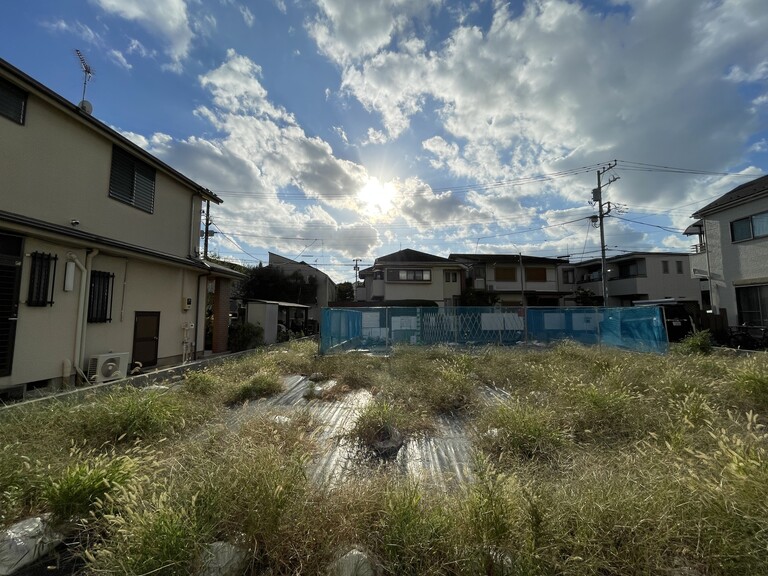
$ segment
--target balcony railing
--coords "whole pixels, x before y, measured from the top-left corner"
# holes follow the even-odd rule
[[[700,243],[692,245],[690,249],[692,253],[697,254],[702,253],[706,253],[707,251],[706,243]]]

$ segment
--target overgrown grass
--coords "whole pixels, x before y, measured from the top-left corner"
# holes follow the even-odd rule
[[[768,397],[768,364],[764,355],[746,357],[686,352],[657,357],[565,343],[548,350],[488,348],[467,352],[447,348],[397,348],[388,359],[351,355],[316,358],[314,345],[294,343],[282,350],[258,351],[186,376],[181,384],[163,392],[120,389],[71,401],[52,401],[0,411],[0,528],[28,514],[51,513],[58,519],[77,522],[79,549],[92,573],[149,574],[191,574],[201,569],[209,543],[225,540],[245,553],[248,575],[324,574],[332,560],[353,547],[368,551],[383,574],[603,576],[665,574],[693,576],[761,574],[768,564],[768,438],[764,429]],[[317,486],[306,476],[310,464],[324,458],[321,423],[307,410],[268,408],[267,403],[240,409],[240,402],[280,391],[283,376],[316,372],[343,383],[343,391],[368,387],[374,400],[356,415],[350,434],[362,443],[374,442],[384,426],[396,427],[404,434],[435,434],[444,418],[467,424],[475,454],[471,483],[440,491],[412,471],[419,462],[408,462],[409,474],[402,474],[401,461],[354,476],[354,482],[333,487]]]

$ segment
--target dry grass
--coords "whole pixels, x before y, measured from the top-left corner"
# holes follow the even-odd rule
[[[260,352],[186,376],[184,384],[161,393],[121,389],[75,402],[49,402],[0,412],[0,437],[8,440],[0,452],[0,526],[31,513],[52,512],[65,521],[78,523],[79,549],[92,573],[187,574],[200,570],[207,544],[222,539],[246,551],[249,574],[324,574],[331,560],[355,545],[372,554],[382,574],[627,575],[670,574],[692,576],[760,574],[768,563],[768,444],[763,413],[767,407],[766,356],[726,357],[691,352],[654,356],[564,344],[550,350],[488,348],[467,353],[444,348],[397,348],[389,359],[350,355],[318,359],[313,348],[302,342],[279,352]],[[433,418],[454,415],[476,430],[473,482],[449,492],[434,491],[398,473],[396,463],[331,490],[312,485],[306,475],[308,462],[321,457],[318,425],[307,411],[261,410],[240,426],[226,425],[233,394],[264,377],[320,371],[341,383],[337,392],[365,386],[374,394],[374,402],[358,421],[360,435],[389,420],[411,433],[428,431]],[[504,389],[506,400],[481,401],[488,386]],[[277,389],[259,385],[257,395]]]

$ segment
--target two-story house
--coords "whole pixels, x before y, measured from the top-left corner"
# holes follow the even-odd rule
[[[467,268],[467,288],[486,293],[498,304],[505,306],[518,306],[524,303],[529,306],[558,306],[565,295],[572,292],[572,280],[567,276],[559,277],[558,272],[559,267],[568,264],[567,260],[514,254],[450,254],[449,259],[464,264]],[[562,285],[561,280],[567,282]]]
[[[768,176],[763,176],[735,188],[694,213],[693,217],[699,220],[685,232],[697,235],[698,241],[691,259],[691,276],[702,280],[708,293],[713,311],[727,314],[729,322],[754,326],[768,326]]]
[[[222,202],[216,195],[149,154],[91,115],[88,105],[76,106],[8,63],[0,59],[0,173],[3,179],[0,209],[0,390],[23,390],[29,385],[71,381],[76,376],[100,381],[125,376],[132,365],[157,366],[186,361],[203,353],[206,300],[212,297],[213,351],[226,351],[230,280],[240,274],[201,260],[199,253],[201,207],[206,202]]]
[[[465,267],[460,263],[441,257],[410,249],[405,249],[375,259],[373,266],[360,271],[360,277],[365,284],[357,291],[357,299],[376,305],[398,303],[415,307],[421,303],[442,306],[455,306],[459,305],[464,279]]]
[[[632,306],[633,301],[648,300],[673,299],[685,303],[691,303],[694,308],[699,307],[701,294],[698,281],[691,278],[689,271],[688,252],[632,252],[625,254],[606,258],[606,277],[607,297],[606,306],[613,307]],[[598,297],[602,297],[602,265],[600,259],[591,259],[575,265],[574,272],[577,287],[591,292]],[[566,301],[573,301],[572,296]]]
[[[321,309],[328,306],[329,302],[337,301],[337,288],[335,282],[326,274],[320,270],[304,262],[299,262],[277,254],[269,252],[269,266],[278,268],[289,275],[295,272],[299,272],[307,279],[311,277],[315,279],[317,290],[315,303],[310,304],[307,312],[308,316],[308,320],[316,326],[318,325],[321,317],[320,313]]]

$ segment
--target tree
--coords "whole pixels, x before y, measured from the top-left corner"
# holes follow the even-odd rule
[[[313,276],[306,277],[299,271],[295,271],[290,274],[286,274],[279,268],[271,266],[261,266],[254,268],[248,268],[246,279],[240,284],[237,295],[244,299],[255,299],[285,301],[310,305],[317,302],[317,279]]]
[[[587,289],[580,287],[574,291],[574,301],[579,306],[598,306],[602,305],[602,297],[598,296],[591,289]]]
[[[337,285],[337,301],[353,301],[355,294],[355,288],[351,282],[343,282]]]

